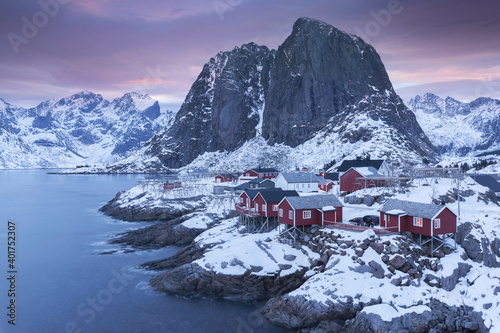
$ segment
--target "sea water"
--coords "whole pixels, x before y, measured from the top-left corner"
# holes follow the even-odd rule
[[[178,247],[124,253],[119,246],[108,244],[108,240],[118,233],[131,228],[143,227],[152,224],[145,222],[130,223],[117,220],[100,213],[98,209],[114,196],[118,191],[132,188],[142,176],[138,175],[60,175],[48,174],[46,170],[1,170],[0,175],[0,332],[243,332],[285,332],[286,330],[268,324],[259,313],[260,303],[240,303],[209,298],[195,299],[164,294],[152,290],[147,281],[158,272],[150,272],[137,268],[141,263],[170,256],[179,251]],[[100,253],[119,250],[111,254]]]

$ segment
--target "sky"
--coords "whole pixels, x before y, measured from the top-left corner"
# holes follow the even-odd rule
[[[443,97],[450,96],[462,101],[470,101],[483,96],[500,99],[500,1],[495,0],[257,0],[24,0],[1,0],[0,5],[0,98],[14,105],[32,107],[47,99],[64,97],[82,91],[91,91],[111,100],[131,91],[150,94],[164,108],[177,111],[205,63],[220,51],[228,51],[249,41],[276,49],[291,32],[293,23],[302,16],[321,20],[349,33],[356,34],[375,47],[380,55],[396,90],[405,101],[419,93],[433,92]]]

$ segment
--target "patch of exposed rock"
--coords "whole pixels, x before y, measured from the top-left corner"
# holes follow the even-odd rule
[[[345,325],[339,330],[330,330],[331,326],[336,325],[337,323],[322,322],[316,329],[305,332],[316,333],[324,332],[367,333],[381,333],[412,332],[418,333],[457,332],[487,332],[489,331],[484,324],[480,313],[476,312],[471,308],[466,306],[449,306],[437,300],[432,300],[428,306],[433,311],[425,311],[422,313],[408,313],[393,319],[389,322],[383,321],[379,315],[375,314],[362,312],[358,313],[354,319],[346,321]]]
[[[149,270],[161,271],[174,268],[186,264],[190,263],[196,260],[201,258],[206,250],[206,247],[200,247],[195,243],[191,243],[190,245],[177,252],[176,254],[170,257],[162,259],[147,262],[140,265],[140,268],[143,268]]]
[[[305,280],[304,275],[305,269],[288,275],[282,276],[278,274],[270,276],[263,276],[252,274],[251,269],[242,275],[226,275],[207,270],[195,263],[188,263],[167,271],[152,279],[150,283],[155,289],[163,292],[183,295],[188,296],[209,296],[248,301],[253,300],[265,299],[275,296],[284,294],[299,287]]]
[[[492,241],[486,237],[479,239],[471,232],[474,228],[480,228],[479,226],[475,226],[469,222],[460,224],[457,229],[457,242],[464,248],[465,252],[470,259],[476,262],[481,263],[488,267],[500,267],[500,239],[495,237]]]

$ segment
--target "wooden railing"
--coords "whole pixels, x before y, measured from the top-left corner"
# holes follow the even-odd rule
[[[330,221],[326,221],[325,219],[324,224],[325,226],[329,226],[342,229],[361,232],[371,229],[372,230],[377,234],[384,234],[396,232],[383,228],[373,228],[362,226],[355,225],[347,223],[341,223]]]
[[[255,208],[248,208],[243,206],[235,205],[235,209],[237,213],[244,215],[253,216],[258,216],[260,215],[258,211],[255,210]]]

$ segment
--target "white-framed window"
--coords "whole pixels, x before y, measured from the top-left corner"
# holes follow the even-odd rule
[[[265,204],[262,204],[262,210],[263,212],[267,212],[267,204],[263,203]]]
[[[303,219],[311,219],[311,211],[309,210],[305,210],[307,211],[303,211]]]
[[[293,212],[291,209],[288,214],[289,215],[289,219],[292,219],[293,221]]]
[[[250,200],[248,197],[246,200],[247,203],[247,207],[250,207]]]
[[[258,207],[259,207],[258,203],[255,203],[255,210],[258,211],[259,210]]]
[[[439,229],[441,225],[440,220],[440,218],[438,218],[434,220],[434,227],[435,229]]]
[[[239,202],[241,203],[239,204],[243,204],[244,202],[244,198],[240,198]]]
[[[388,220],[388,215],[384,214],[384,222],[387,222]]]
[[[279,211],[279,217],[283,217],[283,209],[280,208]]]
[[[419,227],[423,227],[423,218],[418,217],[414,217],[413,220],[413,225]]]
[[[272,206],[272,210],[274,211],[278,211],[278,206],[279,205],[275,204]]]

